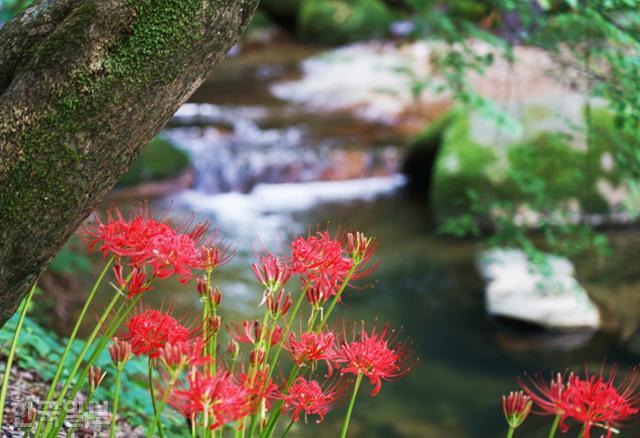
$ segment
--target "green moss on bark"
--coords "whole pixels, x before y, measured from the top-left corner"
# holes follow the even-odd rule
[[[58,215],[62,197],[67,205],[79,205],[81,200],[72,198],[86,196],[75,187],[86,186],[93,178],[93,169],[80,145],[90,143],[90,137],[108,123],[109,112],[125,110],[127,105],[141,105],[148,88],[172,83],[186,70],[194,41],[204,37],[199,25],[199,15],[203,10],[203,0],[126,0],[133,20],[130,25],[114,43],[98,68],[81,65],[75,66],[67,81],[53,90],[46,111],[39,117],[28,121],[16,136],[22,154],[0,186],[0,204],[3,212],[0,224],[0,230],[31,223],[28,219],[36,205],[41,215],[51,211]],[[98,19],[94,2],[86,2],[69,16],[58,30],[45,41],[33,48],[28,57],[27,68],[35,71],[68,61],[87,45],[89,23]],[[120,163],[123,167],[130,161],[131,157],[124,154]],[[74,215],[73,210],[69,209],[61,214]]]

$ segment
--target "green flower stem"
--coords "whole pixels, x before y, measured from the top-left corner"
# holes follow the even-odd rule
[[[284,343],[290,331],[296,316],[306,295],[306,287],[302,289],[300,294],[294,305],[282,336],[282,342],[279,342],[277,347],[274,353],[274,356],[270,364],[269,374],[268,378],[270,378],[272,375],[276,365]]]
[[[117,370],[115,378],[115,384],[113,406],[113,412],[111,420],[110,433],[110,438],[115,438],[116,432],[116,427],[118,407],[119,399],[121,384],[121,377],[123,368],[123,364],[120,364],[117,366]]]
[[[167,401],[172,392],[175,385],[185,365],[181,365],[176,369],[172,375],[168,385],[164,392],[159,406],[152,423],[147,433],[147,437],[151,437],[157,425],[159,425],[162,413],[166,407]]]
[[[11,344],[9,354],[6,362],[5,371],[2,382],[2,386],[0,392],[0,425],[2,424],[4,409],[10,376],[12,365],[20,334],[28,308],[34,294],[36,288],[35,284],[30,290],[23,304]]]
[[[154,383],[153,372],[153,360],[149,357],[148,366],[148,379],[149,391],[153,410],[154,414],[154,418],[159,418],[161,414],[158,409],[155,397]],[[164,432],[162,426],[160,422],[158,422],[158,431],[161,438],[164,438]]]
[[[96,293],[106,274],[114,261],[114,257],[112,255],[108,260],[96,281],[87,299],[72,331],[60,360],[43,406],[48,406],[52,399],[65,366],[67,358],[88,309],[94,298]],[[39,423],[35,433],[37,434],[42,426],[43,421],[39,421]]]
[[[353,409],[359,388],[363,378],[363,374],[359,373],[357,376],[353,392],[347,411],[343,425],[341,433],[341,438],[345,438],[346,437]]]
[[[340,300],[342,295],[345,290],[348,283],[355,272],[358,266],[355,262],[352,267],[345,278],[345,279],[337,293],[335,295],[328,309],[324,314],[321,319],[317,331],[320,332],[324,328],[337,304]]]
[[[515,430],[516,429],[512,426],[510,426],[507,433],[507,438],[512,438],[514,434]]]
[[[100,339],[93,351],[80,375],[71,390],[68,398],[73,399],[81,388],[87,375],[90,366],[94,364],[98,357],[107,346],[109,342],[124,320],[130,312],[140,300],[141,296],[132,299],[129,305],[125,307],[126,301],[120,305],[113,318],[106,328],[105,333]],[[50,423],[45,430],[45,436],[56,436],[62,425],[66,417],[66,411],[63,410],[61,417],[58,421],[53,434],[48,434],[54,422]],[[106,317],[110,310],[107,310],[98,324],[94,333],[98,331],[99,327],[103,324]],[[116,295],[110,304],[111,309],[117,300],[118,294]],[[61,395],[57,400],[58,406],[64,400]],[[88,349],[87,345],[93,342],[91,338],[84,347]],[[67,387],[71,383],[71,379],[68,380]]]
[[[294,422],[292,419],[289,424],[281,436],[281,438],[284,438],[289,432],[294,424]]]
[[[559,413],[554,419],[551,429],[548,435],[548,438],[554,438],[561,418],[561,416]]]
[[[271,437],[273,434],[279,418],[282,413],[282,409],[284,405],[284,401],[280,401],[277,407],[272,412],[266,426],[265,431],[261,436],[264,437]],[[292,370],[286,384],[283,389],[284,390],[288,389],[301,371],[301,366],[295,366]]]

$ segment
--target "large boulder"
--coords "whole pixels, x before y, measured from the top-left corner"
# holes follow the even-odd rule
[[[435,166],[433,182],[430,191],[434,211],[440,220],[466,214],[482,215],[495,220],[502,212],[491,208],[501,202],[510,203],[515,210],[518,223],[536,226],[542,220],[550,220],[559,223],[572,223],[587,218],[594,224],[627,222],[636,216],[639,198],[616,165],[616,153],[622,146],[630,151],[635,140],[624,135],[615,126],[613,115],[605,107],[592,110],[591,147],[586,147],[584,109],[584,101],[577,99],[569,106],[571,99],[564,97],[564,108],[573,107],[560,117],[559,111],[553,107],[561,102],[553,100],[520,103],[519,131],[509,131],[476,113],[459,116],[447,126]]]
[[[494,249],[481,254],[478,259],[478,267],[487,284],[485,295],[487,311],[492,316],[515,320],[531,324],[555,331],[594,330],[600,327],[600,315],[597,308],[574,277],[574,269],[572,263],[564,258],[546,254],[543,260],[533,263],[523,251],[515,249]]]

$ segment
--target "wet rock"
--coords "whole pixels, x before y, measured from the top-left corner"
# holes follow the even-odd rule
[[[523,251],[512,249],[494,249],[481,254],[478,259],[478,267],[487,284],[485,295],[487,311],[492,316],[516,320],[536,325],[553,331],[594,330],[600,327],[600,313],[585,291],[573,276],[574,270],[572,263],[567,259],[551,255],[545,255],[544,265],[540,266],[533,264]]]

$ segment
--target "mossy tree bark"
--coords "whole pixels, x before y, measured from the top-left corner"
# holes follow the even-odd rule
[[[140,150],[161,128],[176,110],[204,80],[213,65],[224,56],[238,37],[257,7],[258,0],[40,0],[0,29],[0,326],[13,314],[20,301],[47,263],[125,171]]]

